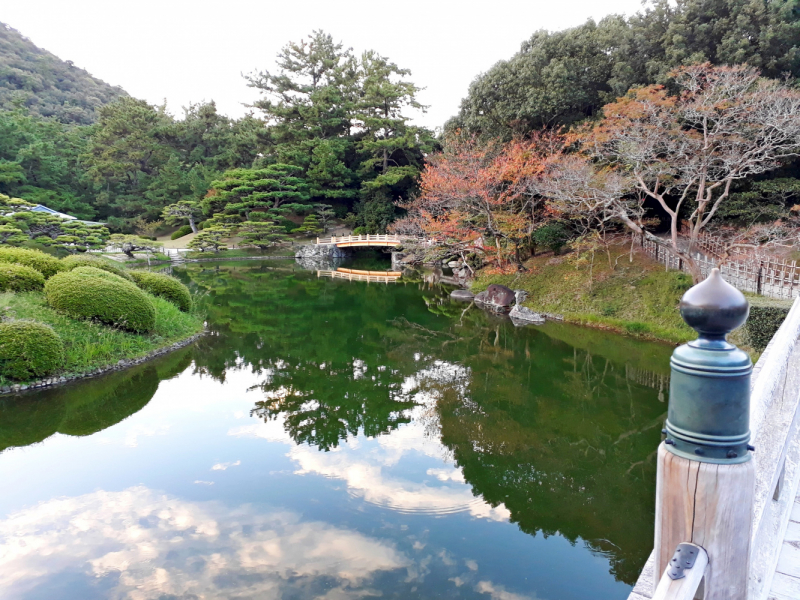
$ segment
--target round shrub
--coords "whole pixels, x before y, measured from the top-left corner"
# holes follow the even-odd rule
[[[62,262],[56,258],[38,250],[12,247],[0,247],[0,262],[7,263],[15,263],[27,266],[40,272],[46,279],[66,269]]]
[[[0,374],[5,378],[17,380],[26,380],[42,377],[52,373],[61,368],[64,363],[64,348],[62,340],[52,328],[45,324],[28,320],[18,320],[0,323]]]
[[[39,271],[23,265],[12,263],[0,263],[0,291],[12,291],[16,292],[35,291],[42,290],[45,282],[44,276]]]
[[[185,285],[175,278],[165,274],[142,271],[131,271],[130,275],[135,283],[143,290],[155,296],[161,297],[176,305],[181,311],[188,312],[191,308],[192,302],[190,293],[188,289]]]
[[[81,267],[92,267],[112,273],[125,279],[131,281],[130,274],[123,268],[113,263],[109,260],[85,254],[68,256],[60,261],[70,270]]]
[[[171,240],[175,240],[183,237],[191,233],[192,233],[192,227],[187,225],[182,226],[171,235]]]
[[[57,274],[46,282],[44,290],[48,304],[53,308],[74,318],[94,319],[113,326],[137,332],[146,332],[152,330],[155,325],[155,307],[147,295],[132,283],[112,273],[91,267],[80,267],[68,272]]]

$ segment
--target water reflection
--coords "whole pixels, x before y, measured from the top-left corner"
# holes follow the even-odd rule
[[[519,330],[502,318],[448,300],[447,290],[420,279],[379,286],[331,280],[275,262],[194,264],[174,271],[203,296],[212,332],[194,347],[132,371],[0,405],[0,449],[48,440],[24,453],[0,453],[0,477],[16,481],[18,498],[0,505],[0,593],[3,597],[124,598],[188,597],[349,598],[369,596],[522,599],[624,598],[652,547],[654,456],[664,415],[669,348],[559,324]],[[66,448],[74,453],[61,476],[39,481]],[[55,432],[82,437],[82,446],[69,445]]]
[[[245,505],[234,511],[216,502],[189,502],[139,486],[116,492],[100,491],[75,497],[44,502],[0,521],[0,539],[6,539],[0,559],[0,587],[10,596],[19,596],[41,585],[54,573],[89,571],[90,576],[100,582],[92,596],[138,600],[153,598],[187,598],[280,597],[290,592],[308,597],[347,597],[347,589],[361,584],[376,572],[408,567],[411,561],[391,545],[352,531],[319,522],[304,522],[297,513],[282,510],[262,511]]]
[[[151,400],[162,380],[170,378],[185,370],[192,362],[192,349],[182,349],[157,362],[149,363],[103,377],[59,388],[45,390],[38,393],[0,399],[0,453],[9,448],[25,446],[42,441],[57,433],[75,436],[88,436],[116,424],[140,410]]]

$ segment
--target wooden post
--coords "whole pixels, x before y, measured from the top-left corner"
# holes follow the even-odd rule
[[[746,600],[748,584],[751,532],[753,513],[753,497],[755,486],[755,466],[753,460],[741,464],[722,465],[693,461],[668,452],[663,444],[659,447],[656,502],[655,557],[656,573],[663,573],[678,544],[686,541],[700,546],[708,552],[709,562],[705,575],[704,600]]]
[[[696,545],[694,550],[697,554],[696,560],[692,568],[685,571],[684,577],[676,580],[671,579],[665,571],[662,576],[660,582],[655,582],[656,587],[652,600],[693,600],[701,583],[708,565],[708,556],[704,549]]]

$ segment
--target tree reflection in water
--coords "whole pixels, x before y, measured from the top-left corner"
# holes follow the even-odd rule
[[[474,495],[495,507],[504,504],[512,521],[528,534],[561,535],[575,543],[580,540],[609,559],[614,576],[628,584],[634,582],[652,547],[655,453],[666,408],[663,385],[668,375],[669,348],[560,324],[516,330],[508,321],[448,299],[447,290],[421,281],[384,286],[322,280],[287,265],[237,263],[233,265],[191,265],[178,274],[189,284],[204,291],[213,334],[197,345],[194,370],[223,381],[230,369],[249,369],[260,375],[253,414],[267,421],[280,418],[293,441],[328,451],[361,432],[370,437],[383,435],[414,419],[422,421],[429,436],[441,442],[444,451],[461,470]],[[661,390],[637,382],[660,382]]]

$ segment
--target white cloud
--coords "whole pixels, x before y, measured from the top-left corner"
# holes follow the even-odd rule
[[[239,460],[234,462],[218,463],[212,466],[210,470],[217,471],[224,471],[231,467],[237,466],[241,465],[241,461]]]
[[[510,592],[506,590],[503,586],[494,584],[489,581],[480,581],[476,587],[476,591],[483,594],[490,594],[492,600],[537,600],[536,596],[523,595]]]
[[[119,492],[100,492],[48,501],[11,515],[0,522],[0,598],[22,597],[42,578],[66,571],[81,572],[90,579],[115,574],[119,576],[115,588],[107,593],[110,599],[144,600],[162,595],[196,595],[211,600],[220,600],[239,596],[274,597],[277,588],[290,580],[324,578],[344,589],[356,585],[368,588],[368,580],[377,572],[409,567],[411,562],[391,545],[353,531],[318,522],[304,522],[292,512],[259,513],[245,505],[233,511],[215,502],[192,502],[156,493],[142,486]]]
[[[427,470],[427,474],[434,476],[441,481],[452,481],[462,483],[466,482],[461,469],[441,469],[431,468]]]

